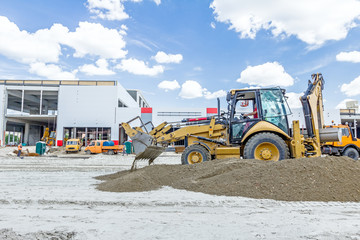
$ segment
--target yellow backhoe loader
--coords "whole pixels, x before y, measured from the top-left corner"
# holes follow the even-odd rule
[[[127,123],[122,123],[122,126],[133,142],[134,150],[137,155],[135,159],[148,159],[150,163],[163,152],[164,148],[174,141],[184,140],[186,148],[182,154],[182,164],[192,164],[215,159],[220,159],[233,157],[249,159],[269,160],[276,161],[289,158],[316,157],[321,155],[321,142],[338,141],[341,137],[341,132],[337,129],[325,128],[324,124],[322,91],[324,86],[323,76],[319,73],[311,75],[313,82],[309,80],[308,87],[304,94],[299,100],[302,102],[306,128],[301,132],[298,120],[292,122],[292,129],[289,128],[288,115],[291,113],[285,98],[285,90],[279,88],[268,88],[231,90],[227,95],[228,108],[227,112],[220,113],[220,104],[218,99],[218,115],[210,118],[186,119],[180,123],[170,124],[165,122],[154,128],[149,132],[140,127],[133,128]],[[175,126],[181,128],[171,132]],[[242,113],[247,108],[247,114]]]
[[[47,146],[53,146],[55,144],[56,136],[56,131],[52,131],[50,132],[48,127],[47,127],[44,132],[43,137],[40,139],[45,142]]]

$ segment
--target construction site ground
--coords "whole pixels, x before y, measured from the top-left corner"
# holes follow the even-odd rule
[[[224,196],[232,194],[220,194],[189,187],[180,188],[171,177],[166,187],[159,187],[159,176],[153,178],[155,182],[150,182],[148,174],[156,174],[156,168],[170,170],[175,174],[173,167],[178,167],[180,173],[185,174],[186,166],[173,166],[180,164],[180,155],[173,153],[165,153],[155,160],[155,166],[137,172],[137,176],[125,172],[127,176],[115,172],[129,169],[135,156],[66,154],[61,151],[54,151],[48,156],[18,158],[11,153],[15,148],[0,148],[0,239],[360,239],[360,201],[344,202],[340,200],[334,201],[281,201],[254,196],[250,198],[238,196]],[[218,167],[226,163],[219,160],[218,166],[211,163],[205,180],[224,173],[227,169]],[[127,184],[136,181],[133,191],[122,191],[121,184]],[[217,178],[217,188],[225,188],[221,178]],[[138,167],[146,166],[146,162],[141,162]],[[141,189],[141,181],[144,182],[145,189]],[[350,187],[357,187],[356,183],[350,183]],[[245,163],[244,167],[249,167],[252,163]],[[340,161],[351,163],[346,158]],[[233,159],[225,164],[234,164]],[[285,166],[292,170],[291,163]],[[29,152],[34,152],[35,148],[29,148]],[[282,182],[277,180],[274,187]],[[335,176],[340,178],[347,174]],[[159,166],[165,164],[172,166]],[[260,172],[255,177],[261,176]],[[360,163],[351,167],[357,167]]]

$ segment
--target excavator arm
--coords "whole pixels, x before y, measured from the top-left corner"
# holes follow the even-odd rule
[[[300,99],[301,103],[302,103],[305,122],[307,132],[307,136],[304,143],[307,147],[307,152],[309,156],[314,157],[321,155],[321,149],[320,142],[321,144],[320,133],[324,126],[323,103],[323,98],[322,91],[324,88],[324,81],[321,73],[316,74],[312,74],[312,78],[313,82],[309,81],[307,89],[304,94]]]

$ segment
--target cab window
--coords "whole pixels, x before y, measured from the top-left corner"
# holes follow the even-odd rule
[[[272,89],[260,90],[260,94],[262,109],[262,115],[265,121],[271,122],[272,123],[277,126],[285,132],[287,133],[288,131],[288,124],[286,115],[287,115],[291,113],[287,103],[280,88],[278,89]]]
[[[343,128],[342,131],[342,135],[344,136],[349,137],[350,134],[348,128]]]
[[[96,146],[100,146],[100,142],[96,142]]]

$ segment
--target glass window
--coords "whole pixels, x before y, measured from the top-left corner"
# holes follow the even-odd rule
[[[277,126],[285,132],[287,133],[288,131],[287,115],[290,114],[290,110],[285,99],[281,90],[282,89],[269,89],[265,90],[260,90],[260,95],[262,107],[262,113],[264,120],[268,121],[272,123]]]
[[[100,142],[96,142],[96,146],[100,146]]]
[[[96,132],[97,132],[96,128],[87,128],[87,139],[88,141],[97,140]]]
[[[64,133],[63,137],[65,138],[63,138],[66,142],[67,140],[67,139],[71,138],[71,134],[72,128],[64,128]]]
[[[254,110],[254,100],[241,100],[237,101],[234,114],[234,117],[241,118],[241,114],[243,114],[252,113]],[[253,116],[254,115],[250,116],[253,117]]]
[[[252,120],[251,121],[243,122],[237,122],[232,124],[232,138],[237,139],[241,139],[246,131],[251,128],[254,124],[258,122],[259,121]]]

